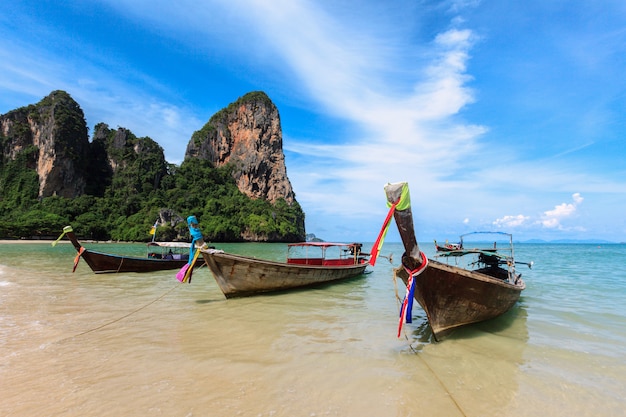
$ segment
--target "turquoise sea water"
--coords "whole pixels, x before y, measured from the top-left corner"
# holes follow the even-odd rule
[[[385,243],[382,255],[393,253],[393,265],[381,257],[368,275],[334,285],[257,297],[225,300],[207,269],[197,270],[190,285],[177,283],[174,271],[149,274],[94,275],[82,260],[75,273],[71,272],[76,251],[66,242],[52,248],[49,243],[11,242],[0,245],[0,416],[119,416],[123,415],[212,416],[626,416],[626,267],[626,245],[516,244],[516,259],[535,262],[533,268],[519,267],[527,286],[517,306],[502,317],[458,330],[442,342],[434,343],[420,306],[414,305],[413,323],[405,325],[401,338],[396,337],[398,322],[398,294],[405,290],[393,280],[392,266],[397,266],[402,252],[401,243]],[[285,244],[218,244],[219,249],[275,260],[285,259]],[[84,244],[88,247],[106,252],[145,254],[144,244]],[[424,243],[421,248],[430,256],[435,251],[432,243]]]

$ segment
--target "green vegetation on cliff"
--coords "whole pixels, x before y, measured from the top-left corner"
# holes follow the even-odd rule
[[[167,219],[168,224],[157,228],[157,241],[188,237],[185,217],[195,214],[205,237],[210,241],[237,241],[248,240],[293,242],[305,239],[304,214],[296,201],[290,205],[284,200],[279,200],[273,204],[266,200],[249,198],[239,190],[233,177],[231,165],[215,168],[207,159],[189,158],[179,166],[167,163],[160,145],[148,137],[139,138],[126,129],[110,130],[106,124],[97,124],[88,151],[80,154],[74,152],[77,138],[87,138],[86,124],[79,107],[65,92],[57,91],[36,105],[28,106],[5,117],[14,125],[8,137],[0,136],[0,239],[44,237],[57,237],[65,225],[71,225],[80,237],[99,240],[148,241],[151,237],[148,232],[156,219]],[[26,114],[31,122],[42,123],[53,120],[58,148],[81,169],[85,169],[87,173],[84,192],[73,199],[57,196],[39,197],[39,177],[36,169],[39,156],[39,147],[32,145],[25,146],[13,156],[9,156],[16,143],[28,143],[31,131],[26,122]],[[54,118],[47,114],[52,99],[63,102],[63,106],[55,108]]]
[[[3,165],[0,170],[0,238],[51,237],[58,235],[65,225],[71,224],[76,232],[82,237],[99,240],[146,241],[151,238],[148,232],[162,210],[168,210],[183,218],[193,214],[197,216],[205,238],[211,241],[242,241],[245,237],[271,241],[298,241],[304,239],[304,214],[296,201],[291,206],[281,199],[273,205],[265,200],[252,200],[240,192],[231,175],[229,167],[213,168],[208,161],[193,159],[185,162],[179,167],[169,165],[168,171],[161,180],[156,183],[154,173],[149,170],[138,170],[137,164],[131,164],[113,175],[113,180],[102,198],[87,194],[71,199],[55,196],[37,199],[38,182],[37,174],[20,161],[28,155],[20,155],[19,159]],[[186,222],[180,222],[173,227],[167,226],[157,228],[157,240],[168,240],[187,235]]]

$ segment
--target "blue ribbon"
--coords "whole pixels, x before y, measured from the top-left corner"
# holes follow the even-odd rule
[[[413,276],[412,284],[409,291],[408,296],[409,298],[407,302],[407,306],[405,314],[406,322],[407,323],[412,323],[412,309],[414,297],[414,293],[416,284],[416,280]]]
[[[195,245],[198,240],[203,240],[204,238],[198,224],[197,218],[194,216],[189,216],[187,219],[189,229],[192,239],[190,250],[190,254],[188,262],[191,266],[192,261],[194,257],[196,248]]]

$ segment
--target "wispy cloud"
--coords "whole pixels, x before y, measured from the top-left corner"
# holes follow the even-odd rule
[[[289,168],[290,177],[300,190],[321,190],[330,182],[340,185],[342,199],[333,199],[332,204],[321,204],[317,194],[299,190],[298,196],[306,207],[355,215],[371,213],[372,207],[367,201],[377,201],[383,182],[420,177],[429,188],[437,188],[437,177],[443,165],[448,172],[458,166],[459,162],[476,149],[475,140],[485,131],[484,127],[456,122],[450,118],[474,100],[472,92],[465,84],[469,77],[465,72],[474,34],[469,30],[448,26],[432,39],[426,40],[417,54],[413,45],[394,38],[369,42],[367,22],[352,21],[352,26],[303,2],[290,2],[290,7],[276,7],[275,3],[258,2],[252,14],[265,16],[261,21],[266,42],[303,83],[309,95],[326,111],[344,119],[346,123],[358,126],[359,135],[346,138],[324,137],[325,145],[309,145],[309,138],[288,137],[285,141],[287,151],[300,154],[298,166]],[[391,78],[380,68],[394,66],[394,58],[388,54],[390,49],[403,50],[414,59],[404,71],[412,80]]]

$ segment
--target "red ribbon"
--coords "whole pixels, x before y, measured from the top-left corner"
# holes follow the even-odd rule
[[[375,266],[376,261],[379,251],[381,243],[384,238],[387,229],[396,207],[400,201],[400,198],[397,202],[393,203],[389,211],[377,238],[373,246],[372,251],[369,262],[371,266]]]

